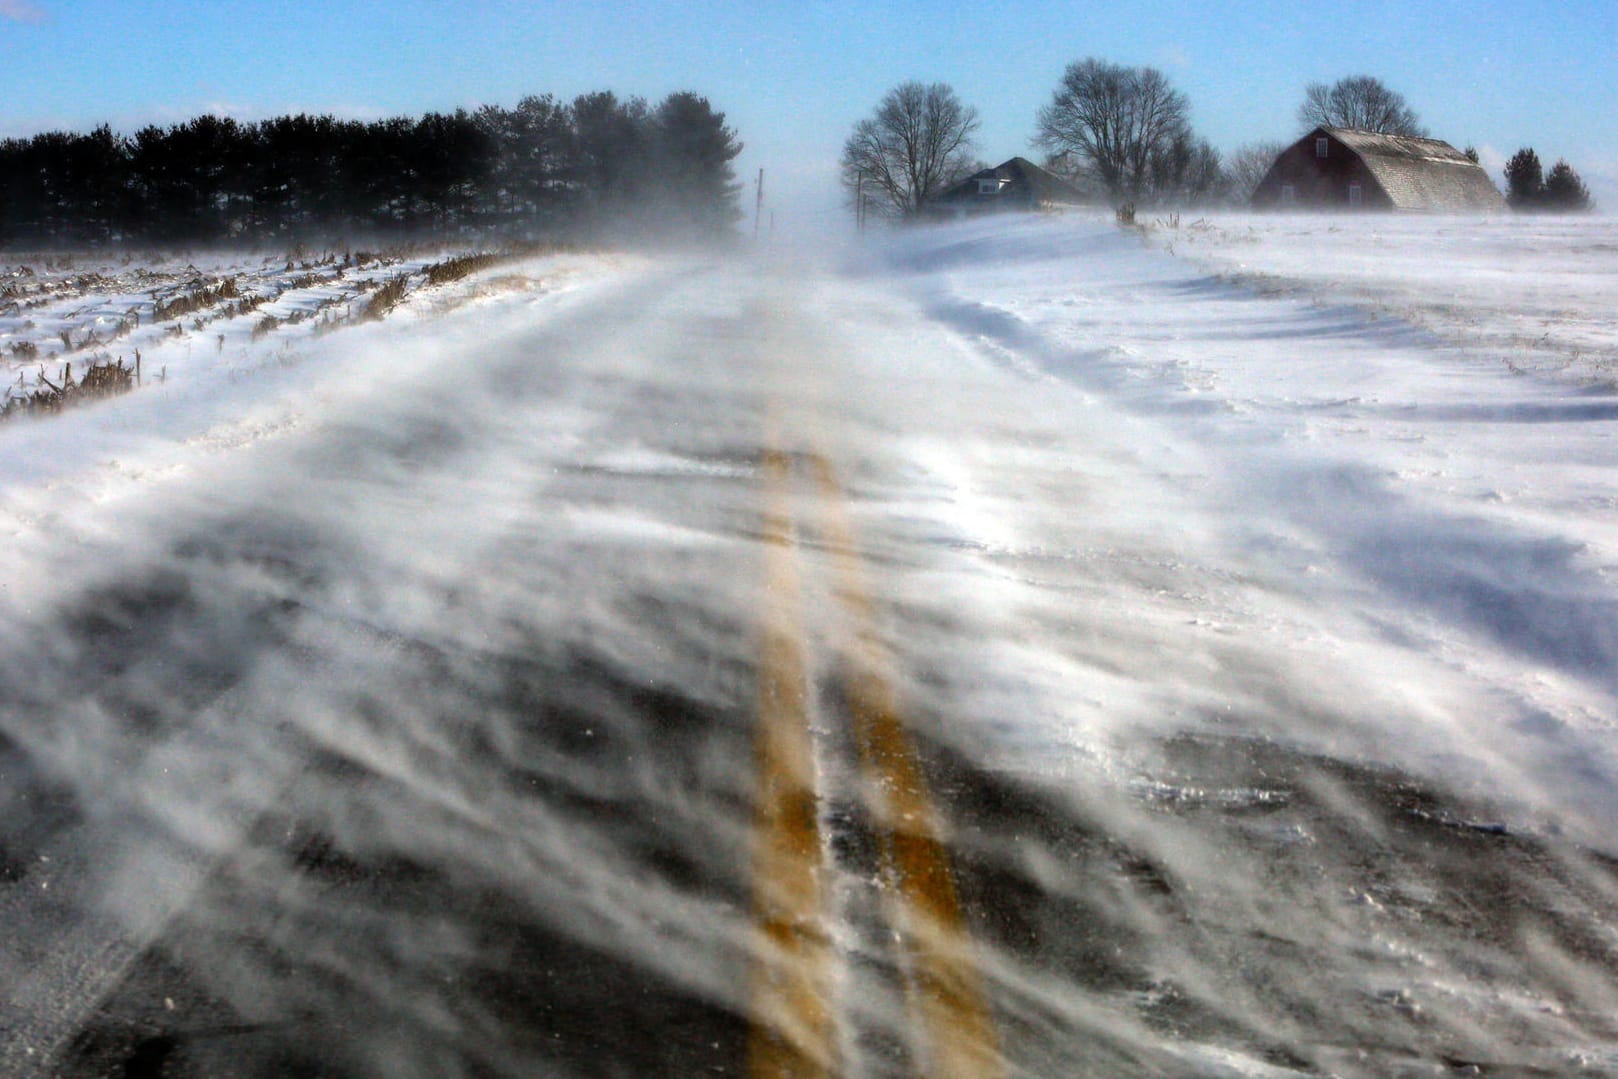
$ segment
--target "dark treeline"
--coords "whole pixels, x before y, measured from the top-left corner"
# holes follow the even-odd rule
[[[705,238],[730,235],[741,215],[732,163],[742,145],[705,98],[689,92],[674,93],[655,106],[602,91],[564,103],[548,95],[524,97],[514,108],[491,107],[369,122],[297,114],[249,124],[207,114],[166,128],[147,127],[126,138],[104,126],[86,134],[54,132],[0,142],[0,245],[91,245],[107,243],[269,243],[398,236],[536,239],[620,236],[645,230],[678,237]]]

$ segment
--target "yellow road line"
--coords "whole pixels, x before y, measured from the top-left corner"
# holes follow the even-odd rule
[[[856,622],[855,638],[845,645],[849,704],[864,765],[884,804],[873,808],[886,857],[902,900],[903,936],[911,963],[910,994],[912,1010],[919,1014],[926,1036],[920,1048],[923,1073],[929,1076],[987,1079],[1003,1074],[1004,1066],[951,871],[937,813],[934,809],[913,743],[905,729],[888,669],[891,660],[878,632],[875,607],[864,580],[845,497],[829,460],[816,453],[811,460],[822,499],[826,535],[835,558],[840,601]]]
[[[807,713],[808,671],[801,621],[801,595],[790,503],[791,458],[772,447],[764,458],[767,506],[765,519],[766,609],[761,644],[756,774],[755,845],[753,857],[754,913],[770,949],[753,960],[751,999],[755,1012],[749,1043],[749,1074],[760,1079],[824,1077],[834,1068],[834,1031],[828,1005],[828,949],[822,919],[820,868],[822,851],[815,791],[813,751]]]
[[[819,827],[814,756],[808,716],[809,670],[803,630],[799,555],[791,509],[793,459],[772,440],[764,458],[766,606],[761,634],[753,905],[765,944],[753,963],[751,986],[754,1015],[749,1044],[749,1074],[760,1079],[825,1076],[836,1070],[835,1027],[829,1004],[829,955],[820,869],[825,856]],[[837,598],[855,626],[840,648],[855,739],[872,794],[872,814],[895,896],[890,917],[907,963],[907,994],[918,1034],[913,1040],[919,1072],[944,1079],[993,1079],[1005,1070],[942,836],[942,827],[894,692],[890,656],[878,631],[875,605],[864,580],[846,499],[829,460],[817,453],[809,457],[822,509],[822,529],[834,557]]]

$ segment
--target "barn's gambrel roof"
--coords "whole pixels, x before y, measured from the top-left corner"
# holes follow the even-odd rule
[[[1306,137],[1306,141],[1325,133],[1355,152],[1397,209],[1423,211],[1482,209],[1499,209],[1503,199],[1485,171],[1463,153],[1442,140],[1376,133],[1357,129],[1321,127]]]

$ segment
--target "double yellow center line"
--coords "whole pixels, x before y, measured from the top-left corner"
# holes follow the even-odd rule
[[[830,981],[833,969],[814,744],[810,729],[811,692],[809,655],[802,622],[803,589],[792,494],[795,459],[806,464],[818,497],[821,537],[832,555],[836,597],[853,626],[834,649],[846,681],[849,718],[868,792],[866,810],[878,839],[891,900],[888,921],[900,940],[912,1028],[912,1054],[919,1072],[928,1076],[992,1078],[1005,1070],[941,834],[940,821],[894,691],[890,654],[877,629],[876,608],[865,581],[845,494],[828,459],[818,453],[795,457],[773,447],[764,456],[766,593],[761,639],[753,904],[763,943],[753,965],[750,990],[754,1014],[749,1050],[749,1073],[755,1077],[811,1077],[835,1074],[839,1066]]]
[[[811,1077],[829,1074],[834,1060],[828,977],[830,967],[818,869],[822,855],[812,738],[808,724],[808,657],[801,624],[801,590],[790,498],[791,458],[773,448],[765,455],[766,500],[764,531],[766,574],[759,682],[754,865],[754,913],[766,944],[772,950],[754,959],[750,997],[755,1011],[748,1061],[751,1075]]]

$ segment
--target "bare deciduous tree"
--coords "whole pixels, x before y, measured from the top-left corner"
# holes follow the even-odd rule
[[[1401,94],[1388,88],[1377,78],[1363,75],[1344,77],[1329,87],[1323,83],[1311,83],[1306,88],[1305,99],[1298,112],[1299,120],[1306,129],[1321,126],[1352,128],[1386,134],[1418,137],[1426,135],[1417,117]]]
[[[901,219],[915,217],[935,195],[976,169],[972,139],[979,125],[977,110],[962,103],[948,84],[908,81],[887,92],[873,116],[856,124],[844,147],[841,159],[842,182],[852,197],[870,197],[877,213]]]
[[[1220,154],[1206,139],[1195,137],[1188,128],[1152,154],[1150,162],[1150,191],[1154,201],[1175,205],[1193,206],[1221,199],[1226,182]]]
[[[1224,164],[1230,200],[1237,205],[1245,205],[1285,147],[1282,143],[1275,141],[1263,141],[1243,145],[1229,155]]]
[[[1036,142],[1073,171],[1089,171],[1116,200],[1138,199],[1151,193],[1153,157],[1169,153],[1177,140],[1189,137],[1189,103],[1157,69],[1131,68],[1092,58],[1069,64],[1050,103],[1038,113]]]

